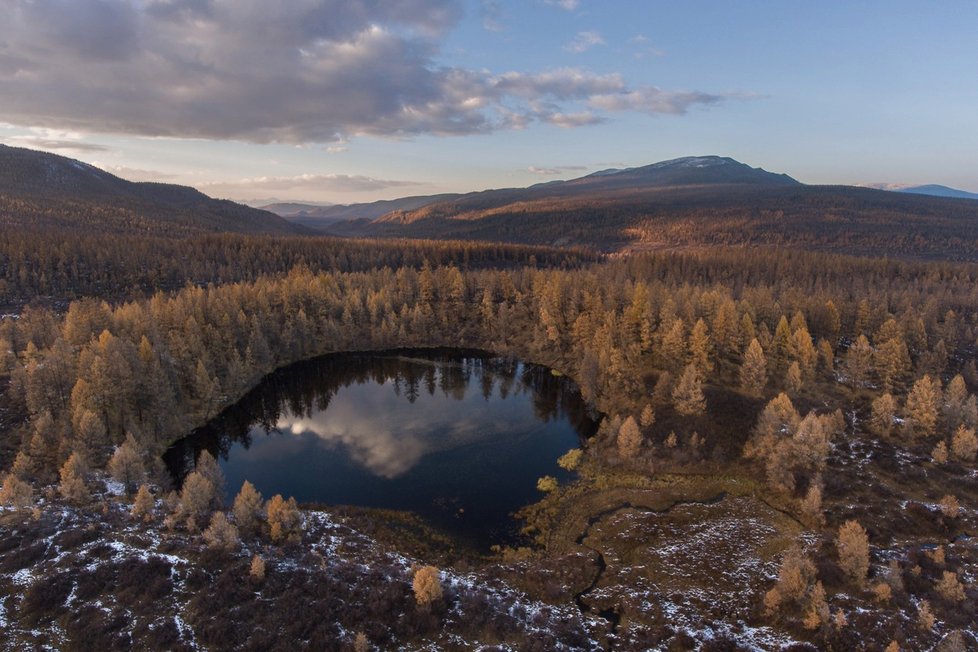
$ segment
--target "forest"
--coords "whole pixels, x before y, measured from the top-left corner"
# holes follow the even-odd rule
[[[718,501],[747,511],[741,523],[774,533],[760,547],[774,571],[747,580],[738,618],[754,629],[832,649],[849,649],[860,640],[889,650],[914,649],[951,637],[965,645],[975,622],[974,476],[978,419],[978,266],[964,263],[899,261],[770,248],[717,248],[602,258],[588,252],[493,244],[279,239],[224,235],[181,244],[180,263],[163,242],[66,239],[49,249],[32,235],[3,235],[6,301],[47,294],[71,303],[28,303],[16,317],[0,320],[0,370],[5,374],[2,500],[44,527],[43,511],[60,500],[79,509],[108,509],[97,479],[107,473],[125,488],[116,500],[180,546],[202,545],[213,553],[200,562],[227,581],[241,572],[264,578],[263,556],[241,557],[239,540],[300,547],[321,528],[280,495],[267,502],[246,485],[230,509],[219,501],[220,469],[206,454],[179,488],[167,475],[159,459],[170,444],[212,419],[276,369],[330,352],[467,346],[542,364],[576,381],[585,400],[602,419],[598,434],[560,462],[579,474],[567,487],[541,477],[542,500],[522,511],[526,544],[485,559],[421,546],[420,558],[461,568],[474,566],[559,610],[576,601],[580,610],[561,631],[520,627],[507,636],[497,611],[489,610],[481,624],[457,616],[474,594],[441,586],[434,566],[401,589],[373,575],[369,589],[398,595],[363,606],[371,626],[354,637],[313,627],[304,638],[326,646],[411,643],[453,635],[546,649],[563,640],[569,649],[600,647],[642,649],[658,644],[692,645],[681,629],[643,596],[629,566],[611,563],[637,535],[616,518],[681,518],[679,509],[707,509]],[[42,592],[16,607],[38,622],[61,622],[66,616]],[[233,630],[249,598],[232,592],[216,601],[223,625]],[[708,624],[711,606],[697,606],[699,631],[735,646],[736,630]],[[7,538],[7,560],[44,555],[25,538]],[[412,592],[423,616],[409,628],[393,616]],[[72,640],[112,640],[119,627],[76,631]],[[332,614],[339,598],[319,595],[316,602]],[[220,647],[221,634],[197,630],[201,640]],[[570,575],[554,584],[555,567]]]

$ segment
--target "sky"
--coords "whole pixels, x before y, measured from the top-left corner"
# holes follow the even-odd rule
[[[415,195],[518,186],[691,155],[722,155],[810,183],[877,184],[941,184],[978,192],[978,4],[970,1],[930,3],[896,0],[808,3],[779,0],[742,2],[688,0],[6,0],[0,3],[0,142],[76,157],[127,179],[188,184],[216,197],[348,203]]]

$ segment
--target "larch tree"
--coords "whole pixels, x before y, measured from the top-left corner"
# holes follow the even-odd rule
[[[869,568],[869,542],[866,530],[856,520],[848,520],[840,526],[836,540],[836,546],[839,558],[840,567],[851,579],[860,584],[866,579]]]
[[[944,398],[942,412],[942,416],[944,425],[948,431],[953,432],[962,424],[965,416],[965,405],[968,399],[968,391],[962,374],[957,374],[948,384],[944,391]]]
[[[803,625],[806,629],[815,630],[829,622],[830,616],[830,612],[826,597],[826,593],[823,585],[821,581],[817,581],[814,586],[809,596],[808,604],[803,621]]]
[[[675,372],[683,368],[686,364],[687,350],[685,334],[685,327],[682,319],[676,318],[663,336],[659,349],[660,360],[663,367],[670,371]]]
[[[654,410],[651,404],[646,404],[641,413],[639,422],[643,430],[647,432],[654,425],[656,417]]]
[[[961,508],[960,503],[954,495],[948,494],[941,499],[939,504],[942,514],[948,518],[953,519],[958,518]]]
[[[428,608],[436,601],[441,599],[443,594],[440,578],[439,570],[433,566],[424,566],[415,571],[412,581],[412,586],[415,598],[418,605],[424,608]]]
[[[8,505],[16,509],[24,509],[30,506],[33,502],[33,488],[30,483],[24,481],[11,474],[7,474],[0,488],[0,504]]]
[[[568,471],[575,471],[579,466],[583,456],[583,451],[579,448],[575,448],[569,450],[557,460],[558,466]]]
[[[129,432],[124,442],[116,449],[108,463],[108,470],[112,477],[125,486],[126,493],[130,493],[146,480],[146,472],[143,460],[143,453],[134,436]]]
[[[203,533],[203,537],[208,546],[214,549],[218,549],[228,551],[234,550],[238,546],[240,542],[238,530],[228,519],[224,512],[219,511],[213,513],[208,527]]]
[[[798,546],[793,546],[786,551],[779,567],[777,583],[765,595],[764,602],[768,615],[772,616],[785,604],[798,604],[808,592],[810,586],[816,575],[816,569],[812,562]]]
[[[740,331],[741,349],[747,346],[751,340],[757,338],[757,330],[750,312],[745,312],[741,320],[740,327]]]
[[[60,469],[60,478],[59,491],[66,500],[76,504],[81,504],[89,500],[90,494],[85,482],[86,467],[78,453],[72,453]]]
[[[201,473],[193,471],[185,479],[180,493],[179,510],[179,517],[186,522],[188,530],[195,532],[202,524],[207,522],[215,500],[216,491],[214,485]]]
[[[638,456],[642,442],[642,434],[634,417],[630,416],[625,419],[618,431],[616,441],[619,454],[625,459],[633,459]]]
[[[888,393],[884,393],[875,399],[872,403],[871,416],[869,424],[870,430],[879,437],[888,437],[892,432],[897,409],[896,401],[892,395]]]
[[[251,561],[249,574],[252,579],[258,582],[265,580],[266,570],[266,565],[264,559],[259,555],[255,554]]]
[[[940,381],[926,375],[916,381],[907,397],[906,406],[906,414],[911,423],[914,435],[920,437],[928,437],[934,434],[938,419],[939,411],[943,397],[940,385]]]
[[[781,393],[776,397],[769,401],[759,416],[751,437],[748,441],[745,450],[746,457],[767,457],[780,439],[793,437],[801,421],[801,417],[787,394]]]
[[[297,541],[301,535],[302,515],[297,506],[295,499],[291,497],[286,501],[280,494],[276,494],[266,503],[266,516],[269,527],[269,534],[273,543],[279,544],[287,542]]]
[[[805,379],[810,379],[814,377],[818,354],[813,342],[812,336],[806,327],[800,326],[793,334],[793,349],[795,358]]]
[[[906,344],[902,336],[897,335],[881,343],[874,353],[873,358],[876,372],[885,391],[890,392],[901,390],[905,388],[912,368],[911,358]]]
[[[691,363],[695,365],[700,374],[704,375],[712,371],[713,365],[711,358],[711,352],[712,348],[710,338],[706,324],[703,319],[698,319],[691,331],[689,339],[689,350]]]
[[[536,486],[537,490],[543,493],[551,493],[557,490],[559,486],[558,480],[554,477],[549,475],[546,475],[538,478]]]
[[[743,361],[739,373],[740,386],[747,393],[753,396],[761,396],[767,383],[767,360],[763,350],[755,337],[750,342],[745,352]]]
[[[818,356],[818,368],[824,375],[831,376],[835,369],[835,356],[833,348],[830,342],[825,339],[819,339],[817,344]]]
[[[954,434],[952,438],[951,451],[955,458],[964,462],[974,462],[978,453],[978,440],[975,429],[961,425]]]
[[[141,520],[148,522],[152,521],[155,507],[155,500],[149,489],[148,485],[144,483],[140,485],[139,489],[136,494],[130,514],[134,519]]]
[[[697,416],[703,414],[706,409],[706,401],[702,389],[702,381],[695,365],[689,364],[685,369],[672,393],[673,404],[677,412],[683,416]]]
[[[245,480],[233,503],[232,510],[234,521],[243,536],[252,536],[258,533],[261,523],[261,519],[264,512],[264,502],[261,494],[250,481]]]
[[[824,516],[822,510],[822,482],[820,476],[811,482],[801,505],[802,514],[811,522],[821,525],[824,521]]]
[[[211,482],[215,490],[214,509],[222,508],[223,502],[223,496],[226,485],[225,477],[217,461],[210,452],[206,450],[202,450],[198,456],[196,463],[195,470]]]
[[[952,603],[961,603],[967,598],[964,586],[960,581],[956,573],[952,571],[943,571],[941,579],[936,583],[935,588],[940,596],[945,600]]]
[[[854,388],[862,387],[869,379],[873,358],[873,351],[867,338],[863,335],[859,335],[855,341],[848,348],[845,360],[845,373],[848,377],[850,385]]]
[[[786,316],[782,315],[776,327],[774,335],[771,344],[771,349],[769,355],[769,361],[772,365],[774,373],[781,376],[786,372],[791,359],[794,357],[794,339],[792,331]]]
[[[797,395],[803,387],[803,375],[801,369],[801,367],[797,361],[792,361],[788,367],[785,377],[785,387],[789,394]]]

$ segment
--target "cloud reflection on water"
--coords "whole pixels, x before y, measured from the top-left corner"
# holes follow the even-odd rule
[[[331,450],[342,446],[352,460],[375,475],[393,480],[411,471],[425,455],[451,450],[492,439],[502,444],[507,438],[523,435],[516,407],[512,401],[488,400],[473,391],[460,400],[458,392],[442,393],[436,392],[425,401],[424,406],[411,404],[396,392],[392,383],[385,383],[387,391],[377,392],[374,387],[367,391],[359,386],[343,387],[331,400],[327,409],[302,415],[284,414],[275,425],[279,430],[297,436],[314,435]]]

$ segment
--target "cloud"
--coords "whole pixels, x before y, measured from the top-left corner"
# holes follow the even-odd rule
[[[731,95],[711,94],[694,91],[668,91],[655,87],[646,87],[635,90],[611,94],[596,95],[588,99],[588,105],[594,108],[610,111],[629,111],[653,114],[684,114],[695,105],[714,105],[730,97]]]
[[[101,145],[79,141],[51,139],[38,137],[22,137],[10,139],[10,141],[18,146],[48,151],[98,152],[102,152],[109,151],[109,148]]]
[[[175,178],[177,175],[162,172],[154,170],[150,170],[113,165],[106,165],[93,160],[92,165],[114,175],[131,181],[142,182],[160,182]]]
[[[557,7],[567,11],[574,11],[580,6],[580,0],[544,0],[545,4]]]
[[[652,45],[651,41],[646,35],[638,34],[628,39],[628,43],[632,48],[632,55],[637,60],[641,60],[649,56],[657,56],[655,57],[665,56],[665,51]]]
[[[534,174],[546,176],[550,176],[562,174],[566,172],[576,172],[585,171],[589,168],[585,166],[577,165],[567,165],[563,166],[542,167],[534,166],[527,167],[527,171]]]
[[[375,191],[398,187],[424,185],[422,182],[378,179],[369,176],[338,174],[304,174],[290,177],[271,177],[267,176],[230,181],[210,182],[197,185],[201,188],[213,192],[230,192],[237,193],[244,189],[251,191],[271,191],[314,190],[338,192],[362,192]]]
[[[502,21],[503,13],[501,8],[496,0],[481,0],[480,5],[480,14],[483,26],[487,31],[496,32],[504,31],[505,27]]]
[[[565,50],[575,53],[582,53],[593,47],[600,45],[605,45],[605,42],[599,33],[592,31],[583,31],[578,33],[570,43],[565,46]]]
[[[420,135],[464,135],[523,128],[535,122],[574,127],[603,121],[594,111],[637,110],[654,114],[656,103],[629,99],[651,91],[629,87],[619,74],[600,75],[570,68],[539,72],[473,70],[442,64],[441,43],[463,15],[463,0],[279,0],[273,3],[250,0],[9,0],[0,3],[0,120],[17,125],[146,136],[291,143],[325,143],[341,147],[351,136],[364,135],[399,138]],[[688,96],[687,102],[714,104],[721,96],[702,93]],[[484,16],[495,21],[496,2],[483,2]],[[564,0],[550,2],[566,11],[578,8],[578,1]],[[678,113],[666,102],[666,113]]]

